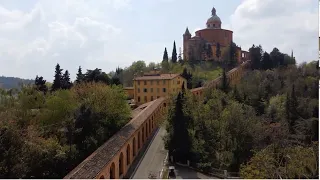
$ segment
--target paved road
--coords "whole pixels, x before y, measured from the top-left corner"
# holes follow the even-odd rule
[[[158,178],[160,178],[160,172],[162,169],[164,160],[167,154],[167,152],[164,148],[164,144],[162,138],[165,134],[166,132],[164,128],[160,128],[156,135],[151,143],[151,144],[141,162],[137,168],[137,170],[133,176],[133,179],[148,179],[149,172],[153,172],[157,174]]]

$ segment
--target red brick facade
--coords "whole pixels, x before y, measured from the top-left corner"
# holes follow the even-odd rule
[[[203,47],[211,46],[212,52],[212,56],[210,60],[221,60],[222,55],[227,49],[233,41],[233,32],[230,30],[222,29],[221,26],[222,23],[220,19],[216,14],[215,7],[212,10],[212,16],[208,19],[206,24],[207,28],[196,31],[194,37],[192,37],[188,29],[188,27],[183,35],[183,59],[186,60],[194,59],[195,60],[203,60]],[[248,52],[242,50],[239,46],[237,49],[238,59],[238,64],[248,60]],[[216,57],[216,47],[219,42],[220,46],[221,54],[220,58]]]

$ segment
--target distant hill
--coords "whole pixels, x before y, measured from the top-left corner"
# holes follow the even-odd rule
[[[23,84],[33,84],[34,82],[34,80],[24,79],[14,77],[10,77],[0,76],[0,88],[7,89],[16,88],[20,88],[20,86],[18,86],[22,83]]]

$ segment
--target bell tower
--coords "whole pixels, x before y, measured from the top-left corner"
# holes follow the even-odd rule
[[[191,35],[188,29],[188,28],[187,26],[185,33],[183,35],[183,60],[187,60],[188,50],[188,42],[190,38],[191,40]]]

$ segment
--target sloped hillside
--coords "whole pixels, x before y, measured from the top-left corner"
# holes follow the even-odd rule
[[[24,79],[14,77],[10,77],[0,76],[0,88],[8,89],[13,88],[18,88],[20,87],[19,84],[30,84],[34,83],[34,80]]]

